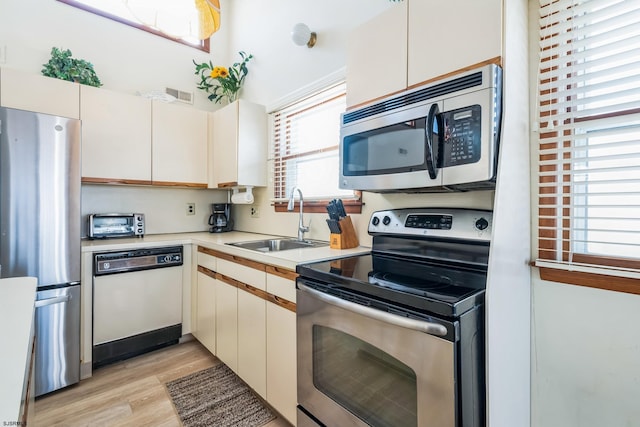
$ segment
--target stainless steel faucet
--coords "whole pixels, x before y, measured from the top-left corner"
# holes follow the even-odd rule
[[[303,242],[304,238],[304,233],[309,232],[309,227],[304,225],[303,214],[303,195],[301,190],[297,186],[292,189],[289,200],[287,210],[292,212],[294,209],[294,198],[296,190],[299,194],[300,202],[299,218],[298,233],[298,240]]]

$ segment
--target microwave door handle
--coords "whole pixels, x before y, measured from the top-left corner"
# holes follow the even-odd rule
[[[439,109],[437,104],[432,104],[429,111],[426,122],[425,134],[426,150],[426,162],[429,175],[431,179],[436,179],[438,173],[436,156],[433,149],[439,147],[434,147],[433,133],[434,122],[437,126],[436,131],[438,135],[437,142],[440,141],[439,135],[441,131],[441,127],[439,121]]]

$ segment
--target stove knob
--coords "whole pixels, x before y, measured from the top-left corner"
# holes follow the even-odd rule
[[[476,220],[475,225],[476,229],[481,231],[486,229],[489,225],[488,221],[484,218],[479,218],[481,219]]]
[[[374,216],[372,219],[372,222],[373,226],[378,226],[380,222],[379,218]]]
[[[390,224],[391,220],[389,216],[384,216],[383,221],[383,223],[385,226]]]

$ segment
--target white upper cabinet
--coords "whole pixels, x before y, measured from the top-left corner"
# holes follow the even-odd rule
[[[151,100],[141,97],[82,85],[80,92],[81,97],[82,141],[82,170],[83,182],[112,182],[134,184],[151,184]]]
[[[213,129],[211,135],[211,139],[213,162],[213,171],[209,184],[209,188],[226,188],[236,186],[266,186],[267,180],[267,116],[264,106],[256,104],[243,100],[237,100],[213,113]]]
[[[392,6],[386,11],[354,30],[350,36],[347,51],[347,106],[350,108],[385,97],[428,81],[486,62],[499,62],[502,55],[502,0],[449,0],[445,1],[427,0],[405,0]]]
[[[1,68],[0,73],[0,106],[78,119],[80,115],[79,96],[79,84],[7,68]]]
[[[208,125],[207,112],[179,105],[165,103],[158,101],[153,101],[152,106],[152,180],[154,184],[199,187],[206,187],[208,180],[207,164],[208,146]]]
[[[449,0],[445,1],[427,0],[408,0],[408,53],[407,82],[409,87],[476,64],[494,59],[501,56],[502,48],[502,0]]]
[[[350,34],[347,47],[347,93],[346,98],[347,106],[353,106],[405,89],[407,85],[407,0],[395,5],[358,28]]]

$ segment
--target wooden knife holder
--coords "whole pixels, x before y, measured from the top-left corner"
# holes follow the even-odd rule
[[[359,244],[357,236],[351,220],[350,216],[347,216],[339,221],[339,224],[341,232],[340,234],[332,233],[330,235],[330,248],[335,249],[348,249],[357,247]]]

